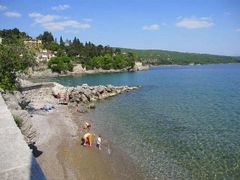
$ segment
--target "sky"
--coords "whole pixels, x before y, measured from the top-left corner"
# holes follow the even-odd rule
[[[57,39],[61,36],[65,39],[73,39],[76,35],[82,42],[89,41],[98,44],[109,45],[113,47],[120,47],[142,49],[159,49],[175,51],[203,53],[240,56],[240,0],[50,0],[0,0],[0,29],[18,28],[33,37],[37,36],[45,31],[50,31]]]

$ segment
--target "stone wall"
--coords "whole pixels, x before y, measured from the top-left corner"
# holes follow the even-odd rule
[[[42,171],[28,146],[24,140],[24,138],[16,124],[11,113],[10,112],[0,93],[0,96],[0,140],[0,180],[11,179],[38,180],[46,179]]]

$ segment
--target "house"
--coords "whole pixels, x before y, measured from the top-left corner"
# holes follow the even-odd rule
[[[42,40],[34,39],[30,38],[25,40],[24,41],[25,46],[26,45],[33,46],[38,46],[42,44]]]
[[[52,51],[44,49],[44,50],[41,51],[36,54],[36,58],[38,62],[47,62],[53,57],[55,57],[55,55]]]
[[[2,44],[3,37],[2,39],[0,36],[0,44]]]

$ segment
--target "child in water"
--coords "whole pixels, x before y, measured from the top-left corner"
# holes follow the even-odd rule
[[[96,145],[99,150],[101,150],[101,148],[102,138],[100,134],[97,139],[97,145]]]

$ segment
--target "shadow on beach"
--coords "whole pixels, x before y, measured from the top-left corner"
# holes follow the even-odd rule
[[[35,146],[35,142],[32,143],[28,145],[29,147],[32,151],[33,156],[36,158],[40,156],[40,154],[41,156],[43,152],[39,150],[38,149],[36,145]]]

